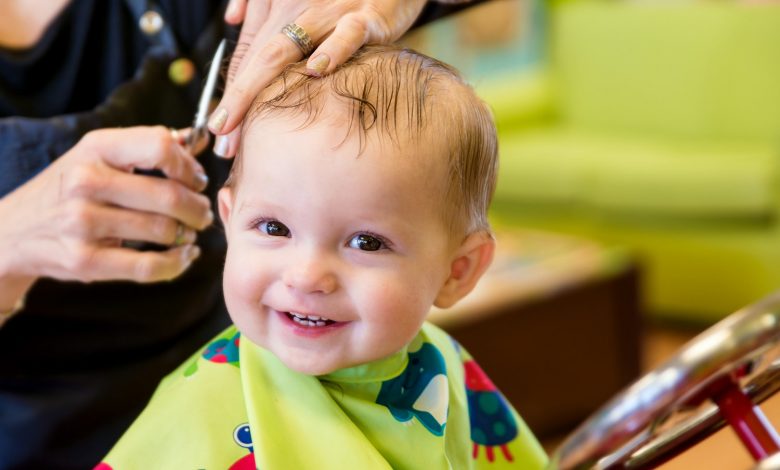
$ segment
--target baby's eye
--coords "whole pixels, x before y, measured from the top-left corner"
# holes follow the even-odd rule
[[[377,251],[387,247],[384,241],[377,237],[371,235],[365,234],[359,234],[352,238],[349,242],[349,246],[363,251]]]
[[[269,220],[265,221],[261,221],[257,226],[258,230],[270,236],[275,236],[288,237],[290,233],[289,229],[282,223],[278,221],[274,220]]]

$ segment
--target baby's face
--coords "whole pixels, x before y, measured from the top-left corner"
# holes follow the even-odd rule
[[[344,128],[320,122],[298,130],[299,122],[282,119],[257,120],[245,134],[242,172],[235,190],[223,189],[219,200],[229,244],[224,274],[224,291],[230,315],[244,336],[272,352],[292,370],[317,375],[386,357],[402,349],[416,334],[449,275],[455,249],[442,215],[446,171],[443,162],[432,162],[428,155],[406,153],[386,141],[384,146],[372,140],[358,157],[358,137],[353,135],[343,144]]]

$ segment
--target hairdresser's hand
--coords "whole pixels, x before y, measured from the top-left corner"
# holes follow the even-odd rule
[[[87,134],[78,144],[30,181],[0,200],[0,287],[6,281],[23,286],[41,277],[88,282],[100,280],[129,280],[139,282],[151,282],[175,278],[185,270],[200,253],[194,244],[196,230],[205,229],[212,221],[209,199],[200,193],[208,183],[203,168],[164,127],[137,127],[132,128],[99,130]],[[121,240],[137,240],[172,246],[176,240],[178,230],[180,244],[162,252],[142,252],[121,246]],[[134,174],[133,168],[162,170],[168,179]],[[12,304],[15,299],[11,293],[0,288],[0,304]]]
[[[289,64],[301,60],[302,54],[294,42],[280,31],[286,24],[296,23],[308,33],[316,47],[307,63],[307,70],[313,75],[325,75],[344,62],[358,49],[365,44],[386,44],[396,40],[408,30],[420,13],[426,2],[421,0],[230,0],[224,19],[231,24],[243,23],[237,47],[231,61],[225,94],[209,122],[210,130],[218,135],[214,149],[219,156],[233,157],[237,150],[240,124],[253,101],[260,91]]]

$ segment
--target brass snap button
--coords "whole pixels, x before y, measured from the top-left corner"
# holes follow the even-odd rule
[[[164,24],[164,20],[159,13],[153,10],[149,10],[142,15],[139,20],[139,27],[143,33],[149,36],[152,36],[158,33],[162,28]]]

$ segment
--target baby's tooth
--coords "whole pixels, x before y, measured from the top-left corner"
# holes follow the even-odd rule
[[[327,318],[316,315],[305,315],[295,312],[288,312],[294,322],[304,326],[318,327],[327,326]]]

